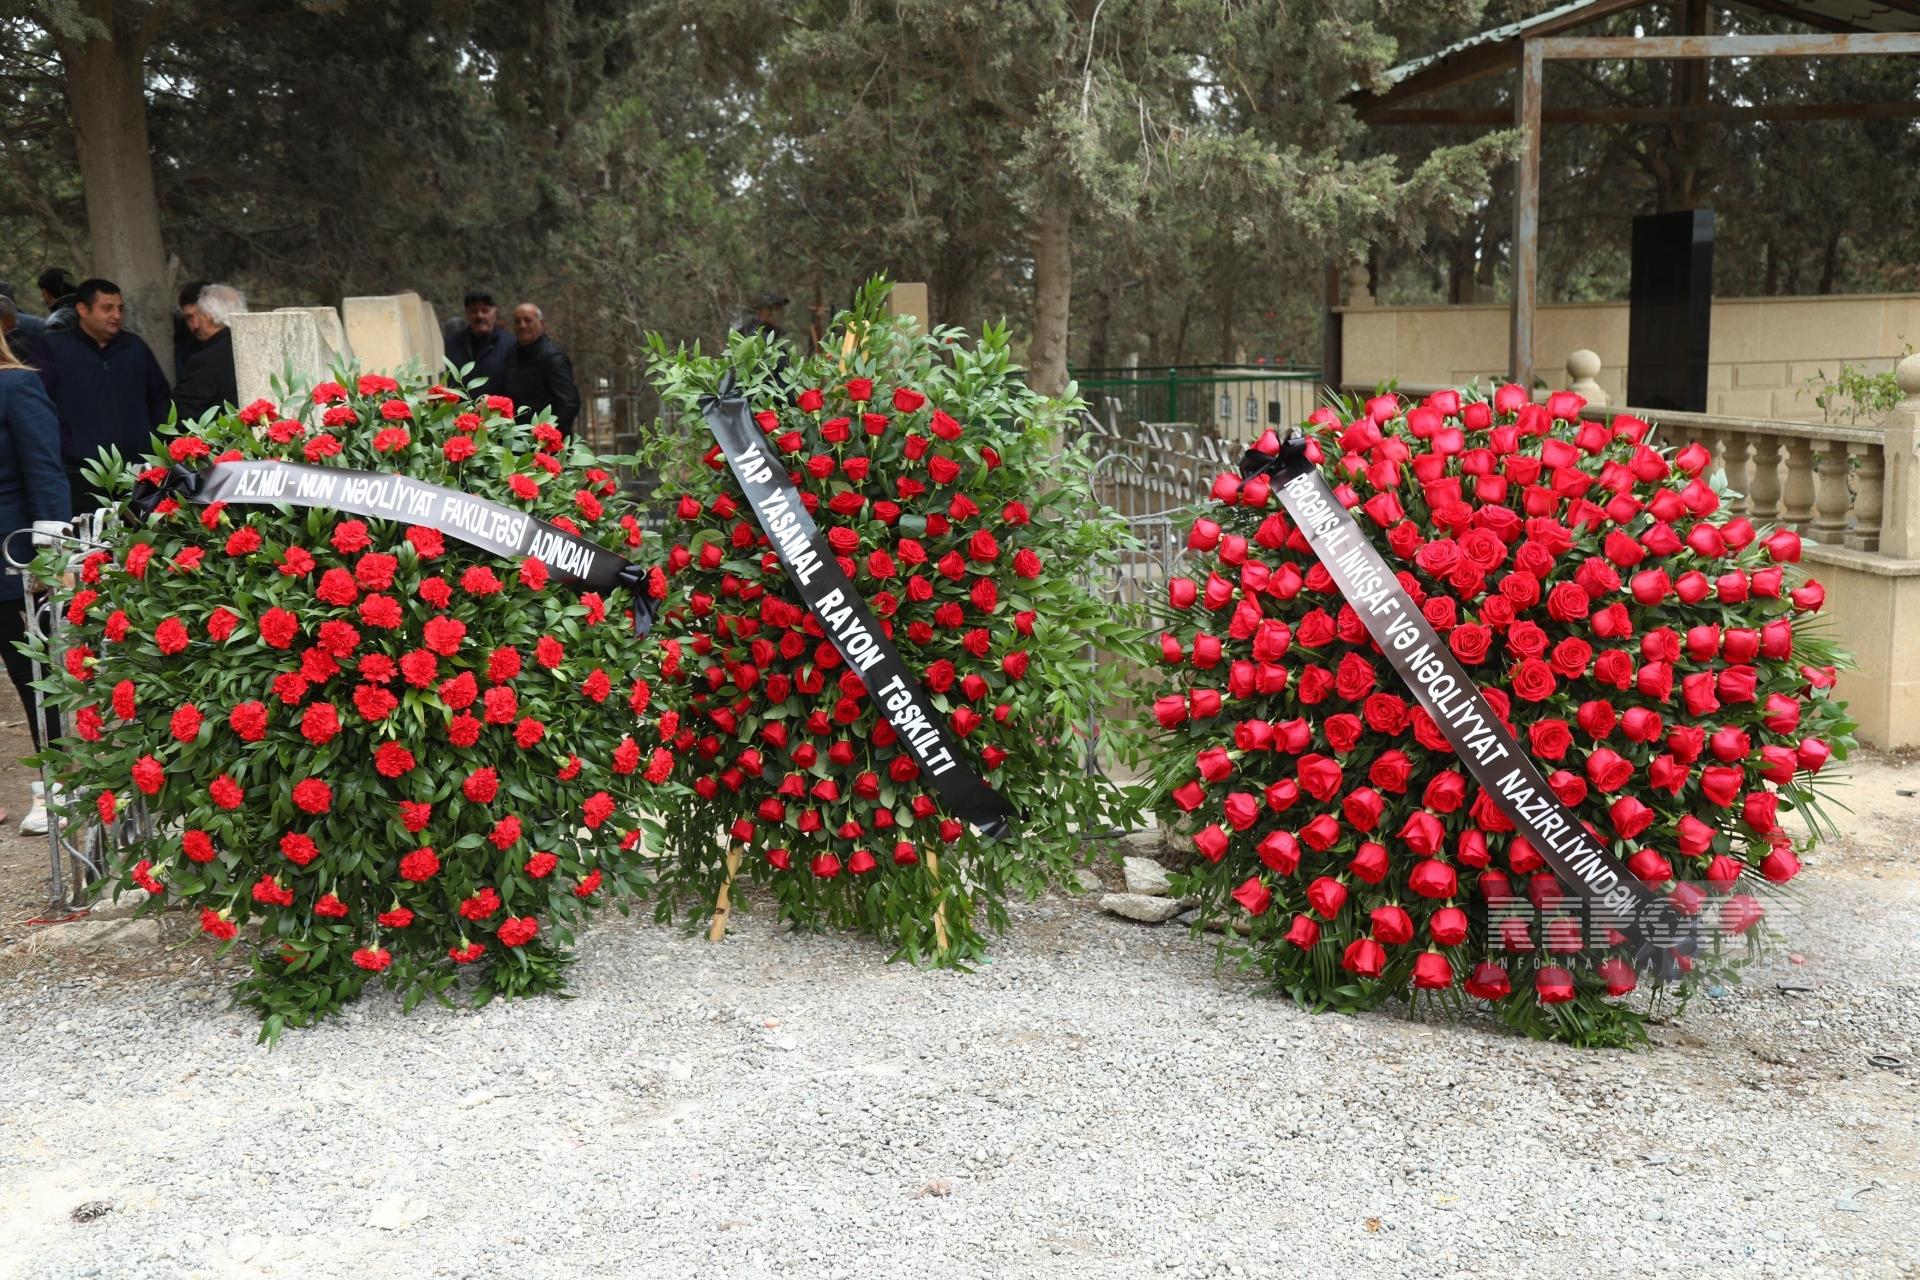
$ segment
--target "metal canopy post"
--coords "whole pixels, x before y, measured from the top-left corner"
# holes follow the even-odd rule
[[[1516,165],[1511,288],[1510,372],[1512,380],[1531,393],[1534,365],[1534,327],[1537,281],[1538,222],[1541,157],[1541,112],[1543,96],[1543,59],[1539,40],[1522,40],[1519,64],[1519,85],[1516,100],[1515,123],[1524,138]]]

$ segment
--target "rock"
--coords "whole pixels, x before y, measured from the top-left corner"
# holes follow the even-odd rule
[[[378,1206],[370,1216],[366,1225],[373,1228],[392,1231],[402,1230],[427,1217],[432,1210],[426,1202],[413,1197],[395,1194]]]
[[[1104,891],[1105,885],[1100,876],[1090,868],[1081,868],[1073,873],[1069,881],[1069,887],[1074,893],[1084,894]]]
[[[236,1262],[246,1262],[257,1256],[264,1247],[264,1241],[260,1236],[251,1234],[240,1234],[232,1237],[228,1243],[228,1255]]]
[[[1182,913],[1175,919],[1175,923],[1183,927],[1190,927],[1200,919],[1201,914],[1198,908],[1194,908]]]
[[[1181,899],[1151,896],[1140,894],[1106,894],[1099,902],[1101,909],[1125,918],[1152,924],[1165,922],[1186,909],[1190,904]]]
[[[1123,862],[1123,867],[1126,889],[1129,894],[1152,896],[1166,895],[1171,890],[1167,871],[1160,863],[1152,859],[1138,856],[1126,856]]]
[[[44,946],[97,952],[112,949],[135,951],[158,951],[164,942],[161,920],[154,915],[136,919],[123,916],[119,918],[89,919],[49,928],[35,938]]]

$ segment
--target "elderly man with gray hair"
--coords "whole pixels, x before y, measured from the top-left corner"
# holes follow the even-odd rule
[[[230,324],[233,316],[246,311],[246,299],[238,288],[215,282],[201,288],[195,308],[187,315],[187,323],[200,345],[185,361],[173,398],[181,421],[196,419],[209,410],[236,403],[238,393]]]

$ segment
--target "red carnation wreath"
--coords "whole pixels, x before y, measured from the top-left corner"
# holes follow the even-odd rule
[[[264,1038],[331,1013],[377,974],[415,1000],[446,995],[467,974],[479,999],[558,987],[574,929],[590,907],[635,893],[639,812],[658,801],[674,759],[641,724],[650,707],[649,646],[634,630],[627,591],[583,592],[554,583],[541,560],[498,561],[438,529],[308,507],[183,503],[168,496],[143,523],[112,522],[68,599],[66,647],[51,657],[70,736],[44,754],[75,803],[68,820],[115,824],[131,800],[145,802],[153,834],[121,845],[106,886],[146,888],[154,909],[180,903],[196,910],[203,932],[226,943],[255,925],[254,971],[238,993],[264,1015]],[[96,465],[101,487],[124,496],[138,478],[160,483],[170,465],[269,459],[403,475],[496,501],[633,556],[642,531],[612,477],[548,421],[518,422],[511,402],[408,379],[340,374],[280,410],[267,400],[180,427],[139,475],[112,457]]]
[[[1526,1033],[1600,1045],[1642,1037],[1647,1004],[1629,993],[1672,986],[1680,996],[1758,954],[1763,938],[1760,885],[1792,879],[1800,851],[1779,820],[1790,809],[1816,819],[1823,766],[1849,750],[1853,724],[1831,692],[1840,655],[1811,621],[1824,592],[1797,572],[1800,538],[1726,513],[1703,446],[1661,451],[1642,420],[1582,421],[1580,397],[1562,391],[1540,406],[1511,384],[1486,400],[1446,389],[1410,406],[1391,394],[1314,413],[1307,452],[1412,598],[1564,802],[1635,878],[1705,925],[1703,947],[1670,985],[1634,970],[1616,932],[1597,938],[1581,926],[1577,903],[1467,769],[1391,666],[1277,502],[1269,476],[1220,475],[1187,540],[1192,574],[1171,579],[1154,660],[1160,671],[1154,775],[1163,819],[1192,833],[1198,860],[1176,888],[1246,928],[1240,955],[1310,1008],[1352,1011],[1425,993],[1450,1008],[1481,1000]]]
[[[663,730],[681,755],[700,803],[666,815],[671,855],[660,867],[662,914],[691,898],[719,936],[743,878],[768,890],[782,917],[808,927],[854,927],[897,942],[906,956],[957,964],[981,953],[976,906],[992,928],[1004,927],[1006,895],[1036,892],[1073,866],[1080,833],[1114,826],[1124,796],[1084,766],[1090,710],[1114,693],[1115,670],[1088,661],[1089,643],[1116,650],[1133,640],[1085,586],[1090,568],[1125,537],[1124,526],[1093,499],[1083,455],[1060,444],[1068,406],[1030,392],[1010,358],[1006,331],[989,328],[972,348],[951,328],[922,335],[885,313],[886,286],[875,282],[841,318],[825,352],[780,368],[781,349],[739,334],[723,358],[656,347],[655,374],[665,401],[686,411],[654,444],[664,467],[684,458],[688,431],[711,443],[696,405],[735,371],[769,453],[782,462],[826,545],[925,691],[968,766],[1018,813],[1013,837],[988,842],[954,814],[796,593],[717,444],[661,491],[671,507],[668,608],[655,630],[662,647]]]

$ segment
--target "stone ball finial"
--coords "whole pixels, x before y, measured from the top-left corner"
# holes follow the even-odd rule
[[[1370,288],[1371,274],[1366,263],[1355,260],[1348,267],[1344,275],[1348,291],[1348,303],[1350,307],[1370,306],[1375,302]]]
[[[1582,396],[1588,404],[1598,407],[1608,406],[1609,398],[1596,380],[1602,366],[1601,358],[1591,350],[1582,348],[1570,352],[1567,358],[1566,366],[1569,377],[1568,389]]]
[[[1920,397],[1920,352],[1908,355],[1897,364],[1895,374],[1898,385],[1907,398]]]

